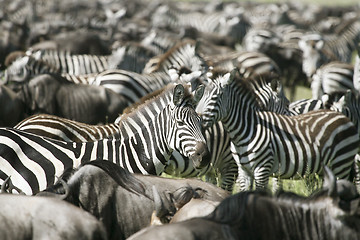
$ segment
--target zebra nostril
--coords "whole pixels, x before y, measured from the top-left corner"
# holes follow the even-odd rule
[[[209,164],[210,162],[210,155],[206,144],[202,142],[197,142],[195,147],[196,147],[195,153],[193,154],[192,159],[195,168],[202,168]]]

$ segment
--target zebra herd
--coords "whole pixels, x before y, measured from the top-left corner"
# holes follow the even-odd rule
[[[132,173],[147,175],[161,175],[165,173],[174,177],[188,178],[197,177],[213,183],[231,193],[238,182],[241,191],[266,189],[270,180],[295,179],[316,174],[323,176],[326,165],[338,179],[347,179],[360,189],[360,112],[360,59],[360,6],[336,8],[297,3],[202,2],[126,1],[45,1],[5,0],[0,19],[1,38],[0,55],[7,57],[1,59],[0,112],[0,184],[3,192],[34,195],[52,187],[67,170],[81,167],[92,161],[106,160]],[[310,89],[313,98],[294,100],[296,85]],[[285,89],[289,89],[289,101]],[[68,180],[65,174],[60,180]]]

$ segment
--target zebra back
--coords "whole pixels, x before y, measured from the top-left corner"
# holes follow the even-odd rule
[[[58,140],[69,142],[88,142],[100,140],[106,138],[110,138],[117,137],[118,131],[118,127],[116,124],[96,125],[92,125],[86,124],[68,119],[46,114],[36,114],[38,115],[33,115],[25,119],[14,126],[14,128],[23,131],[46,137],[53,139]]]
[[[129,102],[129,104],[135,103],[137,101],[142,97],[152,92],[165,86],[172,81],[168,73],[166,72],[162,72],[147,74],[141,74],[129,71],[123,70],[107,70],[97,75],[95,79],[93,84],[96,85],[103,86],[110,89],[118,94],[123,95]]]
[[[320,99],[323,94],[330,94],[335,92],[344,91],[350,89],[354,89],[353,80],[354,72],[354,68],[352,64],[344,63],[334,61],[336,62],[331,62],[320,67],[312,77],[311,87],[312,93],[312,98],[316,99]]]
[[[108,65],[108,56],[101,56],[84,54],[78,55],[74,55],[66,51],[57,50],[49,49],[44,49],[31,53],[35,58],[40,59],[45,62],[59,69],[62,74],[79,75],[83,75],[93,73],[98,73],[103,71],[109,68]]]
[[[355,91],[351,90],[346,90],[348,91],[329,94],[328,93],[328,98],[326,102],[324,103],[325,107],[331,110],[343,113],[346,116],[353,122],[357,129],[360,136],[360,100],[359,95],[360,94]]]

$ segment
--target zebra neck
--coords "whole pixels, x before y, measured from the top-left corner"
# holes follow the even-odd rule
[[[165,112],[166,108],[158,112],[153,112],[149,115],[149,109],[145,112],[143,108],[135,114],[127,117],[119,123],[119,127],[121,143],[122,147],[120,147],[120,156],[127,158],[132,157],[139,167],[141,173],[146,174],[154,174],[159,175],[164,171],[164,167],[170,156],[171,152],[166,141],[164,130],[164,125],[167,121]],[[125,154],[121,152],[125,150]]]
[[[256,107],[254,96],[253,96],[245,91],[235,88],[237,90],[226,96],[230,96],[225,107],[224,105],[223,108],[231,109],[226,116],[222,120],[224,127],[229,134],[230,138],[232,142],[236,142],[238,146],[248,143],[256,134],[256,126],[259,121],[257,112],[258,110],[257,105]]]

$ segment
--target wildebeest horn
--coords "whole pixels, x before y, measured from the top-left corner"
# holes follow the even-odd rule
[[[11,176],[8,176],[4,181],[2,186],[1,187],[1,193],[12,193],[12,190],[15,190],[19,193],[17,194],[25,195],[25,193],[20,189],[13,185],[11,180]]]
[[[152,186],[152,187],[154,203],[155,207],[155,212],[157,217],[161,217],[165,215],[166,214],[166,210],[164,204],[160,195],[155,185]]]
[[[7,189],[8,189],[10,178],[10,176],[8,176],[4,181],[1,187],[1,193],[8,193]]]
[[[332,197],[333,198],[337,197],[337,192],[336,179],[333,173],[328,166],[324,166],[324,179],[323,188],[328,189],[328,196]]]
[[[59,183],[60,182],[64,189],[65,193],[63,194],[58,194],[51,192],[45,192],[47,191],[40,192],[37,194],[35,195],[40,196],[51,197],[56,198],[61,200],[65,200],[68,196],[70,192],[70,189],[68,185],[62,178],[58,178]]]

